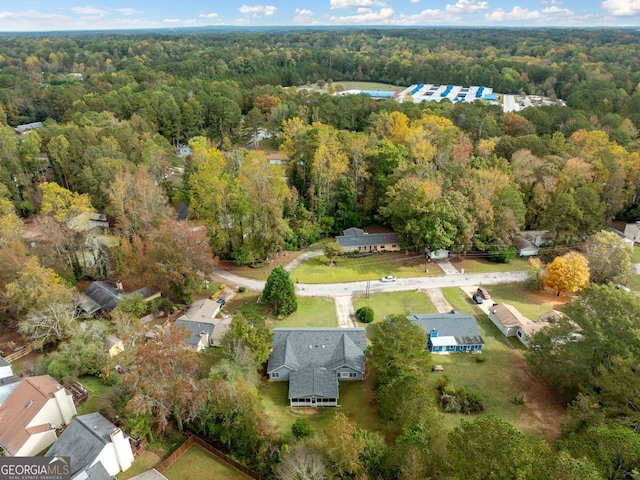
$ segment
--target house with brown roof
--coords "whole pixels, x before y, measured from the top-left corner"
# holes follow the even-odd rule
[[[0,445],[7,456],[35,456],[57,441],[56,428],[70,423],[72,419],[77,413],[72,396],[56,381],[48,375],[24,378],[0,407]]]
[[[489,318],[502,333],[506,337],[516,336],[525,346],[529,346],[529,339],[533,334],[550,325],[545,321],[534,322],[523,315],[512,305],[506,304],[494,304],[489,310]]]

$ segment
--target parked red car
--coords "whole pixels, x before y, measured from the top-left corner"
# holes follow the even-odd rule
[[[477,294],[478,294],[484,299],[489,299],[491,298],[490,295],[487,290],[482,287],[479,287],[477,290]]]

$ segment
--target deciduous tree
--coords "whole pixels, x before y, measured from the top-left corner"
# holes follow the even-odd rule
[[[633,251],[633,247],[629,246],[625,241],[613,232],[602,231],[591,236],[585,246],[585,256],[589,263],[590,280],[595,283],[626,283],[629,279],[633,269],[631,258]]]
[[[589,264],[587,259],[582,255],[576,252],[570,252],[560,257],[556,257],[546,268],[543,274],[543,281],[546,286],[556,291],[559,297],[561,292],[576,292],[585,288],[589,283]]]

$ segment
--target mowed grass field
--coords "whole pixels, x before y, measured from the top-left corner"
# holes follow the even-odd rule
[[[184,454],[177,459],[163,474],[168,480],[207,480],[212,479],[243,480],[252,478],[229,465],[223,462],[199,445],[193,444],[186,450]]]
[[[444,273],[435,263],[429,262],[426,266],[424,257],[413,253],[408,255],[403,252],[384,252],[365,257],[352,258],[346,257],[336,257],[334,266],[329,266],[326,257],[320,256],[309,259],[294,269],[291,273],[291,279],[295,282],[312,284],[329,283],[338,283],[371,280],[377,280],[387,275],[392,274],[400,278],[444,275]]]
[[[474,273],[493,272],[510,271],[527,270],[529,267],[529,263],[527,259],[515,256],[509,263],[498,263],[489,261],[487,258],[481,257],[475,257],[470,255],[467,256],[449,259],[450,263],[457,269],[461,271],[463,268],[465,273]]]
[[[357,296],[353,298],[353,304],[356,311],[360,308],[366,306],[371,308],[374,312],[374,321],[369,324],[359,324],[367,329],[367,335],[370,342],[377,334],[378,328],[378,324],[382,322],[386,316],[394,314],[419,313],[437,313],[436,309],[428,297],[422,291],[405,291],[403,292],[391,292],[387,293],[371,294],[368,298],[364,296]]]
[[[307,418],[317,433],[322,434],[327,428],[334,415],[339,412],[344,414],[361,428],[385,434],[385,423],[371,403],[373,398],[370,378],[366,376],[363,382],[354,382],[342,381],[339,385],[339,407],[309,408],[289,408],[288,403],[288,382],[269,382],[265,380],[260,387],[259,391],[268,416],[278,427],[280,434],[287,435],[291,433],[291,427],[298,418]]]

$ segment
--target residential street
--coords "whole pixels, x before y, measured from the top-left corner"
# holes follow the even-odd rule
[[[369,280],[369,293],[377,293],[440,288],[447,287],[457,287],[519,282],[525,281],[527,277],[527,271],[515,271],[511,272],[501,272],[446,275],[435,277],[402,278],[390,283],[384,283],[377,279]],[[366,293],[367,281],[330,284],[296,284],[296,292],[298,296],[319,297],[334,297],[358,295]],[[225,271],[218,270],[214,272],[213,279],[220,279],[228,285],[243,286],[252,291],[259,292],[263,290],[265,282],[241,277]]]

